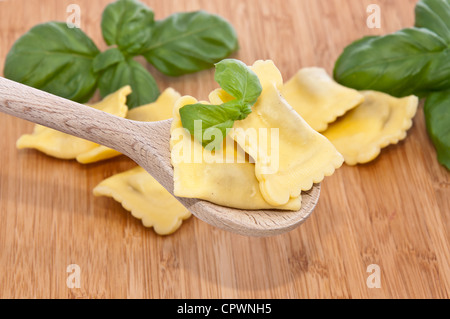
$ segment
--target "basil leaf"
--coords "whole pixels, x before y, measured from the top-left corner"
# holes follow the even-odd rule
[[[129,109],[146,104],[150,103],[155,101],[159,95],[159,90],[155,80],[151,74],[139,63],[131,58],[125,60],[111,66],[101,73],[99,80],[99,84],[100,94],[104,97],[109,94],[114,92],[122,87],[126,85],[130,85],[132,89],[132,93],[127,98],[127,105]]]
[[[125,60],[125,58],[120,50],[116,48],[111,48],[99,54],[94,58],[93,63],[93,70],[94,72],[98,72],[103,70],[117,63],[121,62]]]
[[[68,28],[65,22],[48,22],[34,27],[16,41],[6,57],[4,76],[9,79],[43,90],[56,95],[82,103],[88,101],[95,91],[97,83],[97,78],[92,69],[93,58],[100,52],[96,46],[85,33],[78,28]]]
[[[154,14],[152,10],[140,2],[135,0],[119,0],[108,5],[103,11],[101,24],[102,32],[105,42],[109,45],[116,45],[122,50],[131,54],[135,54],[141,50],[149,42],[151,35],[151,29],[154,23]]]
[[[438,161],[450,171],[450,90],[430,94],[427,98],[424,106],[424,110],[426,121],[426,125],[428,133],[436,149],[438,157]]]
[[[228,56],[238,49],[237,35],[233,27],[225,20],[219,16],[202,11],[177,13],[171,15],[165,19],[157,21],[153,29],[152,35],[151,44],[140,52],[144,57],[160,71],[166,75],[177,76],[198,71],[212,67],[217,62]]]
[[[254,104],[257,98],[260,96],[262,89],[260,82],[256,74],[242,62],[234,59],[226,59],[216,64],[215,81],[229,94],[239,100],[242,100],[243,104],[248,104],[246,103]]]
[[[432,31],[437,34],[441,37],[450,45],[450,0],[422,0],[417,3],[415,10],[415,27],[421,27],[426,28]]]
[[[199,103],[185,106],[180,109],[180,115],[183,127],[185,128],[205,147],[212,148],[208,150],[211,150],[216,147],[219,147],[223,139],[228,134],[227,130],[232,128],[235,120],[237,120],[240,116],[239,108],[235,108],[235,100],[221,105],[207,105]],[[214,135],[214,139],[205,137],[209,134]],[[216,129],[220,131],[212,131],[212,129]],[[195,122],[200,120],[200,122]]]
[[[334,73],[334,78],[343,85],[361,90],[378,90],[399,97],[413,94],[423,96],[433,91],[438,91],[450,88],[450,49],[443,39],[431,31],[419,28],[409,28],[385,36],[365,37],[348,46],[336,62]]]
[[[253,71],[240,61],[232,59],[228,59],[216,64],[216,68],[215,79],[227,93],[228,93],[237,99],[218,105],[207,105],[199,103],[190,105],[186,105],[179,109],[182,124],[204,147],[208,146],[208,149],[219,147],[223,139],[228,134],[227,130],[233,127],[235,121],[244,119],[252,112],[251,107],[256,101],[262,91],[262,88],[258,77]],[[220,130],[222,139],[218,140],[216,136],[214,140],[207,137],[205,139],[205,133],[214,129]],[[201,126],[195,125],[197,120],[201,120]]]

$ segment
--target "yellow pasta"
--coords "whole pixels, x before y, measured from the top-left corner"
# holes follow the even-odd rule
[[[74,159],[82,153],[88,152],[96,148],[98,144],[82,139],[39,125],[35,125],[33,133],[24,135],[19,138],[16,144],[18,149],[29,148],[36,149],[50,156],[62,159]],[[96,104],[91,105],[92,107],[117,116],[123,117],[127,114],[126,98],[131,92],[130,86],[126,86],[107,96],[103,100]]]
[[[145,227],[153,227],[154,231],[161,235],[167,235],[173,233],[181,226],[182,222],[191,216],[191,213],[180,203],[147,172],[142,167],[135,167],[135,168],[113,176],[103,181],[95,187],[93,191],[95,196],[106,196],[111,197],[117,201],[136,218],[140,219]]]
[[[267,209],[275,207],[264,200],[259,188],[259,183],[255,176],[255,165],[251,163],[244,153],[229,137],[220,149],[212,153],[204,149],[182,126],[178,110],[185,105],[197,103],[195,98],[188,96],[184,96],[177,101],[174,111],[174,117],[171,129],[171,157],[174,170],[174,195],[181,197],[198,198],[212,202],[216,204],[241,209]],[[276,205],[277,209],[292,210],[300,210],[301,200],[300,194],[281,205]]]
[[[35,125],[32,134],[27,134],[23,135],[17,140],[16,145],[18,149],[24,149],[26,148],[35,149],[46,154],[47,155],[61,159],[73,159],[77,157],[79,153],[88,151],[96,147],[95,143],[67,134],[39,125]]]
[[[407,131],[412,125],[412,119],[415,115],[418,105],[418,99],[415,95],[403,98],[396,98],[384,93],[372,91],[361,91],[364,98],[364,102],[330,125],[328,129],[323,133],[335,146],[344,157],[346,164],[352,165],[369,162],[378,156],[382,148],[391,144],[395,144],[406,137]]]
[[[172,88],[168,88],[163,91],[155,102],[132,109],[128,112],[127,118],[132,120],[148,122],[156,121],[160,121],[172,118],[173,114],[173,108],[175,103],[181,96],[177,91]]]
[[[336,120],[337,118],[364,101],[364,96],[357,91],[343,86],[334,81],[323,68],[313,67],[300,69],[295,76],[282,86],[281,93],[286,100],[303,119],[316,131],[321,132],[327,128],[328,124]]]
[[[98,145],[94,148],[86,152],[79,154],[76,158],[77,161],[82,164],[88,164],[97,162],[115,157],[121,155],[121,153],[115,150],[102,145]]]

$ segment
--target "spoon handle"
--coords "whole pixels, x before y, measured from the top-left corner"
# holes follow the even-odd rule
[[[77,103],[34,88],[0,77],[0,111],[65,133],[97,143],[116,150],[124,154],[146,169],[165,187],[171,192],[173,187],[172,178],[173,174],[170,164],[170,152],[169,147],[170,131],[170,120],[151,123],[134,121],[118,117],[82,104]]]
[[[0,111],[56,130],[119,150],[121,144],[116,141],[120,135],[129,131],[131,122],[91,107],[68,100],[34,88],[0,77]]]

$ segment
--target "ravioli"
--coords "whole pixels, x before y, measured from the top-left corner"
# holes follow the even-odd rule
[[[16,144],[17,148],[20,149],[29,148],[36,149],[50,156],[62,159],[75,159],[79,154],[91,151],[96,148],[98,144],[64,133],[39,125],[35,125],[33,133],[22,135],[18,140]],[[109,95],[98,103],[91,105],[92,107],[117,116],[125,117],[128,109],[126,105],[126,98],[131,92],[131,86],[126,86]]]
[[[206,150],[182,126],[179,109],[185,105],[198,103],[194,97],[184,96],[178,100],[174,109],[174,117],[171,128],[171,158],[174,169],[174,195],[180,197],[197,198],[209,201],[219,205],[240,209],[265,209],[300,210],[301,200],[300,194],[296,197],[291,199],[282,205],[270,205],[263,197],[259,188],[259,183],[255,175],[255,165],[249,162],[248,156],[237,145],[231,138],[227,138],[218,151],[211,152]]]
[[[88,164],[97,162],[115,157],[121,155],[121,153],[115,150],[102,145],[98,145],[94,148],[86,152],[79,154],[76,158],[77,161],[82,164]]]
[[[85,152],[91,150],[97,146],[97,144],[71,135],[36,124],[32,134],[28,134],[22,135],[17,141],[15,146],[19,149],[23,149],[27,148],[31,149],[35,149],[50,156],[61,159],[75,159],[81,152]]]
[[[168,88],[163,91],[155,102],[145,105],[134,108],[129,111],[127,117],[128,119],[132,120],[149,122],[166,120],[172,118],[173,114],[173,108],[176,101],[182,96],[177,91],[172,88]]]
[[[94,195],[111,197],[122,204],[125,209],[131,212],[133,216],[142,220],[144,227],[153,227],[156,233],[163,235],[167,235],[176,231],[181,225],[183,221],[191,216],[190,212],[181,204],[148,173],[142,167],[137,167],[128,171],[117,174],[103,181],[94,188]],[[156,121],[168,119],[172,117],[173,107],[180,94],[171,88],[167,88],[155,102],[132,109],[128,113],[126,118],[139,121]],[[104,157],[108,152],[113,150],[102,146],[95,148]],[[91,157],[95,154],[91,152]]]
[[[164,235],[172,234],[181,226],[182,222],[191,216],[191,213],[147,172],[139,166],[125,172],[117,174],[101,182],[94,188],[93,192],[95,196],[106,196],[111,197],[117,201],[136,218],[140,219],[145,227],[152,227],[157,234]]]
[[[173,106],[175,102],[181,95],[172,88],[168,88],[163,91],[155,102],[134,108],[125,113],[127,119],[139,121],[159,121],[168,119],[172,117]],[[93,163],[115,157],[121,155],[121,153],[117,151],[102,145],[98,145],[98,146],[86,152],[79,154],[76,158],[77,161],[83,164]]]
[[[336,120],[337,117],[341,116],[349,110],[362,103],[364,99],[363,95],[356,90],[345,87],[334,81],[323,68],[310,67],[299,70],[296,75],[284,84],[280,92],[286,100],[305,121],[315,130],[319,132],[326,130],[328,124]]]
[[[311,128],[286,101],[281,95],[278,88],[282,85],[282,79],[278,70],[272,61],[258,61],[251,67],[261,81],[262,93],[253,107],[252,111],[245,120],[236,121],[230,135],[255,161],[255,174],[258,181],[261,194],[268,203],[275,206],[285,204],[300,195],[302,191],[306,191],[312,188],[313,183],[320,183],[325,177],[333,174],[335,170],[343,164],[343,157],[325,137]],[[260,132],[278,129],[279,134],[278,143],[268,142],[268,138]],[[226,95],[219,89],[212,93],[212,99],[226,101]]]
[[[344,157],[346,164],[351,165],[355,165],[359,163],[366,163],[377,157],[380,153],[382,148],[392,144],[396,144],[407,136],[407,131],[412,125],[412,119],[415,115],[417,110],[419,99],[415,96],[410,96],[402,98],[396,98],[384,93],[373,91],[361,91],[364,98],[364,102],[330,125],[328,129],[323,133],[333,144]]]

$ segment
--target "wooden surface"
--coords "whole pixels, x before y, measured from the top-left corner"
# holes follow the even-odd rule
[[[437,163],[435,152],[426,134],[422,104],[407,139],[382,151],[381,156],[372,163],[355,167],[344,166],[322,183],[321,197],[314,213],[303,225],[289,233],[269,238],[249,238],[216,229],[192,216],[174,235],[162,237],[147,229],[110,198],[93,198],[92,190],[102,179],[135,166],[134,162],[123,156],[103,163],[88,165],[54,159],[32,150],[16,150],[15,143],[19,136],[32,130],[31,123],[0,113],[0,298],[450,298],[450,262],[449,241],[450,219],[450,174]],[[363,35],[388,33],[413,24],[415,1],[291,0],[207,0],[144,1],[154,8],[158,20],[176,11],[203,9],[220,14],[233,23],[239,33],[240,51],[234,56],[249,64],[258,59],[273,59],[287,80],[302,66],[321,66],[331,72],[335,60],[346,45]],[[65,21],[67,4],[79,4],[81,9],[81,27],[102,49],[106,47],[101,38],[100,21],[102,10],[108,1],[7,0],[0,3],[0,75],[6,54],[15,40],[35,24],[51,20]],[[164,77],[149,67],[156,76],[160,89],[172,86],[181,93],[204,99],[215,86],[212,70],[178,78]],[[366,8],[373,2],[381,7],[381,29],[368,29]],[[366,283],[368,276],[367,267],[373,263],[380,267],[381,288],[369,288]],[[68,288],[66,281],[70,263],[80,266],[80,288]]]

